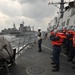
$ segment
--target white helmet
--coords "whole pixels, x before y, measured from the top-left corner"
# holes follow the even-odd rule
[[[71,29],[70,25],[68,28],[67,26],[67,30],[70,30]]]
[[[66,29],[67,27],[68,26],[64,26],[63,29]]]

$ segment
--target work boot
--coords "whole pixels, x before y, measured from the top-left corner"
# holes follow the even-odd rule
[[[39,49],[38,52],[42,52],[42,49]]]
[[[51,57],[52,61],[54,61],[53,57]]]
[[[52,67],[55,68],[56,68],[56,64],[55,66]]]
[[[53,56],[51,56],[51,59],[53,59]]]
[[[41,52],[43,51],[39,51],[37,52]]]
[[[72,69],[75,69],[75,66],[72,66]]]
[[[67,61],[72,62],[72,59],[68,58]]]
[[[75,61],[72,61],[72,64],[75,64]]]
[[[70,54],[68,52],[64,52],[66,53],[64,54],[68,56]]]
[[[55,65],[57,66],[54,66],[54,70],[53,68],[52,72],[56,72],[59,71],[59,66]]]
[[[51,62],[51,65],[55,65],[55,62]]]
[[[55,66],[54,64],[53,68],[57,68],[56,64]],[[59,68],[59,67],[58,66],[58,68]]]
[[[59,68],[55,68],[51,71],[54,72],[58,72],[59,70]]]

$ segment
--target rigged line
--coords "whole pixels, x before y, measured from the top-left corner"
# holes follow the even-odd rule
[[[49,50],[53,51],[54,50],[46,46],[42,45],[42,47],[44,47],[48,49]],[[62,56],[67,57],[65,54],[61,53],[60,53]]]

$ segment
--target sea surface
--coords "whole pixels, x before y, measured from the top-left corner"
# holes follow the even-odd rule
[[[14,47],[22,46],[30,42],[33,42],[37,40],[37,35],[36,34],[32,34],[32,35],[25,36],[17,37],[14,35],[1,35],[3,36],[9,41],[13,48]]]

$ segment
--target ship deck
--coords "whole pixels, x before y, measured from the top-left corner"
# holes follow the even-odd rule
[[[49,40],[44,40],[42,43],[42,52],[38,52],[37,44],[35,44],[32,48],[24,49],[22,54],[21,55],[17,57],[15,63],[16,61],[16,65],[12,66],[9,66],[9,68],[11,75],[75,75],[75,69],[72,69],[73,64],[67,61],[67,59],[65,55],[64,54],[60,55],[60,71],[58,72],[54,72],[50,71],[52,70],[51,60],[50,56],[51,58],[52,48],[52,47]],[[1,71],[0,75],[6,75],[6,72],[5,71]]]

